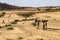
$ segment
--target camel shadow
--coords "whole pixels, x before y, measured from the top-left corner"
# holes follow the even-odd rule
[[[48,31],[59,31],[60,29],[54,28],[47,28]]]

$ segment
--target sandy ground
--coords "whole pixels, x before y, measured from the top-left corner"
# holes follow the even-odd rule
[[[18,40],[19,37],[21,37],[23,38],[19,40],[36,40],[40,39],[47,40],[60,40],[60,12],[52,12],[48,13],[38,13],[32,16],[34,17],[31,18],[38,17],[41,19],[47,19],[48,20],[47,24],[48,22],[48,26],[47,30],[43,30],[42,27],[42,22],[40,22],[40,27],[39,28],[41,29],[36,29],[36,27],[32,26],[31,23],[35,21],[27,21],[19,22],[16,24],[11,26],[15,29],[13,30],[7,30],[7,28],[5,28],[5,27],[0,29],[0,40],[9,40],[7,39],[11,40],[9,39],[14,40]],[[24,17],[18,16],[15,14],[18,12],[11,11],[13,12],[9,11],[6,11],[6,15],[5,16],[0,18],[0,26],[3,25],[3,27],[6,23],[7,24],[10,22],[14,21],[15,19],[19,19],[20,20],[24,19]],[[3,19],[5,22],[5,24],[2,23]],[[8,17],[10,15],[12,16],[9,18]],[[9,21],[8,23],[8,18],[9,20]],[[1,13],[1,12],[0,11],[0,13]]]

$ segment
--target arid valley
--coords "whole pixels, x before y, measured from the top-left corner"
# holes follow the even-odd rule
[[[37,27],[32,25],[32,24],[34,21],[35,20],[27,21],[19,21],[15,24],[10,23],[13,22],[15,20],[22,20],[25,18],[22,16],[18,16],[17,13],[20,13],[25,12],[23,13],[28,12],[32,12],[30,11],[0,11],[0,13],[1,13],[5,12],[6,14],[2,17],[0,17],[0,40],[60,40],[60,12],[48,12],[44,13],[34,12],[37,14],[31,15],[33,16],[26,18],[29,19],[35,19],[33,18],[37,17],[41,20],[45,19],[48,20],[47,25],[47,30],[43,30],[42,22],[40,22],[39,29],[35,28]],[[13,30],[8,30],[9,27],[13,28]],[[4,24],[3,22],[4,19]],[[10,18],[9,16],[10,14]],[[7,25],[9,26],[6,26]]]

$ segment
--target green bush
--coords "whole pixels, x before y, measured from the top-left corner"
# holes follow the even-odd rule
[[[11,24],[7,24],[9,25],[5,25],[5,27],[12,26]]]
[[[33,18],[31,19],[26,19],[28,20],[24,19],[21,21],[28,21],[35,20]]]
[[[34,22],[32,23],[31,24],[31,25],[36,26],[36,23]]]
[[[8,30],[14,30],[14,28],[13,27],[9,27],[9,28],[6,29]]]
[[[13,26],[10,24],[6,25],[9,26]]]
[[[28,21],[25,19],[21,20],[24,21]]]
[[[7,13],[4,12],[3,11],[0,15],[0,17],[2,17]]]
[[[51,18],[51,16],[44,16],[47,18]]]
[[[12,24],[16,24],[18,23],[14,21],[12,22],[10,23]]]
[[[24,38],[21,37],[18,37],[18,39],[16,40],[20,40]]]
[[[38,38],[35,40],[44,40],[39,38]]]

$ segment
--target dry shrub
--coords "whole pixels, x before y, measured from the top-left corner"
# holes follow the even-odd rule
[[[14,28],[13,27],[9,27],[9,28],[6,29],[8,30],[14,30]]]
[[[19,36],[17,40],[19,40],[23,39],[23,38]]]

